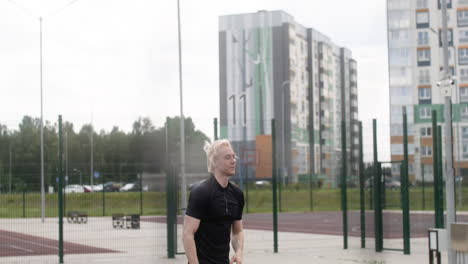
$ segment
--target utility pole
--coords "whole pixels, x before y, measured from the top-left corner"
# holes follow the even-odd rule
[[[91,122],[90,144],[91,146],[90,149],[90,183],[91,187],[93,184],[93,176],[94,174],[93,169],[94,171],[93,165],[94,157],[93,150],[94,146],[93,141],[93,135],[94,133],[93,124]]]
[[[180,6],[180,0],[177,0],[178,25],[178,42],[179,64],[179,77],[180,99],[180,158],[180,175],[182,179],[181,182],[181,196],[182,200],[181,205],[182,209],[182,213],[184,216],[187,205],[187,190],[186,186],[187,186],[186,180],[185,169],[185,131],[184,124],[183,103],[183,99],[182,64],[182,57],[181,34],[181,29]]]
[[[442,39],[443,51],[444,73],[444,78],[441,82],[445,96],[445,107],[444,111],[445,121],[445,155],[446,195],[446,207],[447,215],[446,217],[447,221],[446,225],[447,231],[447,244],[449,245],[448,252],[448,264],[456,264],[456,256],[451,244],[451,224],[455,223],[456,219],[455,204],[455,190],[453,170],[453,159],[452,136],[453,136],[452,129],[452,109],[451,94],[452,96],[451,86],[453,82],[448,66],[448,45],[447,22],[447,0],[441,0],[442,9]]]
[[[41,159],[41,218],[43,224],[45,221],[45,193],[44,170],[44,132],[43,109],[43,59],[42,52],[43,48],[42,43],[42,17],[39,17],[40,31],[40,109],[41,114],[40,123],[41,124],[40,131],[40,139],[41,147],[40,145]]]
[[[12,183],[12,152],[11,139],[10,137],[9,152],[9,193],[11,193]]]

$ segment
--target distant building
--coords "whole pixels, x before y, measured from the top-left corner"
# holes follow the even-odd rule
[[[432,110],[437,110],[438,118],[438,125],[442,125],[442,138],[445,138],[444,131],[444,96],[436,84],[443,76],[443,56],[441,31],[442,25],[441,0],[419,0],[415,1],[399,0],[387,0],[388,37],[389,75],[391,155],[391,160],[402,160],[403,156],[402,138],[403,134],[402,115],[402,107],[406,105],[408,116],[408,133],[409,175],[410,181],[422,181],[423,175],[426,181],[433,181],[433,150],[431,114]],[[453,142],[455,174],[460,175],[468,175],[468,0],[447,1],[448,24],[449,66],[452,75],[458,78],[452,90],[453,114]],[[393,166],[392,174],[399,174],[399,166]],[[441,153],[445,156],[444,139]]]
[[[221,16],[219,22],[220,115],[220,137],[231,139],[238,154],[245,161],[247,156],[257,155],[257,159],[263,159],[254,152],[263,146],[258,142],[269,142],[263,135],[271,135],[271,119],[276,118],[276,137],[277,163],[286,182],[307,181],[309,173],[314,173],[314,180],[320,180],[328,186],[338,186],[341,164],[341,121],[345,120],[346,128],[349,177],[358,175],[358,162],[353,162],[359,159],[357,81],[357,66],[350,50],[336,45],[328,37],[313,29],[304,27],[296,22],[292,16],[282,11],[260,11],[255,13]],[[258,164],[241,169],[242,177],[256,178],[259,168]]]

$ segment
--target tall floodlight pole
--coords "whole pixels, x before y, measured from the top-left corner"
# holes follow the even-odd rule
[[[93,138],[94,134],[93,119],[93,115],[91,112],[91,125],[90,130],[91,128],[90,139],[90,177],[90,183],[91,187],[93,185],[94,169],[94,149]]]
[[[41,219],[44,224],[45,221],[45,193],[44,170],[44,132],[43,109],[43,64],[42,49],[43,51],[42,42],[42,17],[39,17],[40,31],[40,115],[41,113],[40,122],[40,129],[41,157]]]
[[[187,204],[186,182],[185,167],[185,130],[184,125],[183,102],[183,93],[182,70],[182,61],[181,38],[181,30],[180,7],[180,0],[177,0],[178,27],[178,42],[179,64],[179,76],[180,98],[180,138],[181,136],[180,143],[180,160],[181,164],[180,165],[181,187],[181,195],[182,201],[181,205],[184,215]]]
[[[285,141],[286,143],[285,135],[286,131],[285,126],[286,122],[285,113],[285,103],[286,103],[285,99],[285,95],[286,91],[285,89],[286,85],[290,86],[290,80],[287,80],[282,83],[281,89],[282,93],[282,133],[281,131],[282,137],[282,165],[281,180],[281,184],[285,184],[285,180],[287,176],[287,171],[286,156],[290,153],[286,151],[286,146]]]
[[[45,192],[44,169],[44,130],[43,107],[43,61],[42,32],[42,25],[43,17],[41,16],[37,17],[26,8],[20,5],[14,1],[10,0],[9,2],[14,5],[21,10],[21,11],[34,19],[39,19],[40,34],[39,39],[40,48],[39,46],[40,64],[40,148],[41,156],[40,160],[41,164],[41,178],[40,182],[41,186],[41,219],[43,224],[45,221]],[[65,5],[56,10],[45,17],[50,17],[56,15],[64,10],[68,7],[77,2],[79,0],[72,0]]]
[[[442,37],[443,51],[444,73],[444,78],[441,82],[445,95],[445,107],[444,111],[445,119],[445,155],[446,195],[446,199],[447,221],[446,225],[447,231],[447,242],[449,246],[448,253],[448,264],[456,264],[456,256],[451,244],[451,224],[455,223],[456,218],[455,211],[455,194],[454,183],[453,166],[452,129],[452,116],[451,87],[452,81],[448,66],[448,45],[447,22],[447,0],[441,0],[442,9]]]

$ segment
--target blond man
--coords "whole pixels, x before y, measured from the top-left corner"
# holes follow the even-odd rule
[[[223,264],[232,263],[243,264],[243,248],[244,240],[242,220],[242,216],[244,204],[244,197],[242,191],[236,186],[229,182],[229,178],[235,175],[236,163],[236,156],[229,141],[225,140],[217,140],[210,144],[206,142],[204,149],[207,156],[207,166],[211,176],[197,186],[192,189],[190,195],[184,222],[183,237],[184,247],[189,264]],[[235,253],[229,262],[231,235],[232,233],[232,246]]]

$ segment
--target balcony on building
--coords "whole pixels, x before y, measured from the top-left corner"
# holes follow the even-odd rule
[[[447,8],[450,8],[448,9],[452,8],[452,0],[446,0],[447,6]],[[442,0],[438,0],[438,9],[441,9],[442,5]]]
[[[460,27],[467,27],[468,25],[468,7],[462,7],[457,9],[457,26]]]
[[[468,84],[461,84],[460,88],[459,89],[460,102],[463,103],[468,103]]]
[[[417,10],[416,11],[416,28],[420,29],[421,28],[428,28],[430,27],[429,16],[429,9],[419,9]]]
[[[430,47],[418,47],[417,50],[417,62],[418,66],[430,66],[431,64],[431,52]]]

